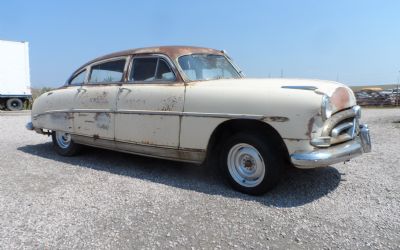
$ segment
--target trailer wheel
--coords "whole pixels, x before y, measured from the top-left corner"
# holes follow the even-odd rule
[[[7,109],[11,110],[12,111],[17,111],[22,110],[23,106],[23,103],[21,99],[17,98],[12,98],[7,100],[6,105]]]

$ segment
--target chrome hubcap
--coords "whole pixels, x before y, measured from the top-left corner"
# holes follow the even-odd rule
[[[57,144],[62,148],[68,148],[71,142],[71,135],[68,133],[62,132],[58,132],[57,130],[56,135]]]
[[[231,148],[228,154],[227,161],[228,168],[231,175],[234,180],[241,185],[247,187],[254,187],[261,183],[264,178],[265,174],[265,165],[264,161],[262,157],[256,148],[248,144],[242,143],[237,144]]]

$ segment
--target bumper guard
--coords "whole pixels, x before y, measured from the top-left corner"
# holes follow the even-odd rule
[[[309,167],[307,168],[327,166],[337,163],[347,161],[364,153],[367,153],[371,151],[371,141],[369,133],[368,125],[360,125],[359,135],[352,140],[338,145],[327,148],[319,149],[309,152],[296,152],[291,155],[291,160],[294,165],[302,167]]]

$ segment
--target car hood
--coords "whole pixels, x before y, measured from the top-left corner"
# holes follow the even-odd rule
[[[282,94],[286,93],[291,94],[296,93],[296,95],[301,95],[306,92],[311,92],[321,96],[325,95],[329,97],[333,108],[333,113],[356,105],[356,99],[352,90],[345,85],[338,82],[324,80],[310,79],[271,78],[263,79],[242,78],[240,79],[225,79],[196,82],[195,84],[206,88],[208,87],[227,88],[231,89],[233,88],[247,90],[253,90],[259,92],[278,92]]]

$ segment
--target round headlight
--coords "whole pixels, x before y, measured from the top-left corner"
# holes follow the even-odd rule
[[[322,104],[321,111],[323,119],[325,120],[331,117],[332,113],[332,104],[331,106],[330,98],[326,95],[324,95],[322,99]]]

